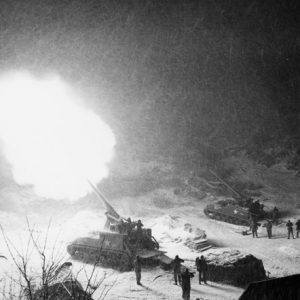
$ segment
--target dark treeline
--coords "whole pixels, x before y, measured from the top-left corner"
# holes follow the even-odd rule
[[[299,51],[300,39],[299,34],[298,1],[242,1],[234,0],[188,1],[146,0],[142,1],[58,0],[1,2],[0,28],[1,32],[0,42],[1,52],[0,62],[2,70],[14,68],[25,68],[35,72],[57,72],[91,96],[88,105],[97,110],[115,131],[121,150],[142,155],[195,156],[209,158],[215,152],[235,146],[258,151],[270,144],[274,145],[288,136],[299,136],[300,107],[299,94]]]

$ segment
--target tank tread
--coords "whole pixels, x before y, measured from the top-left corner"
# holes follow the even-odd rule
[[[104,267],[116,269],[120,271],[127,271],[132,269],[132,264],[131,257],[126,252],[116,251],[102,250],[96,249],[92,247],[85,247],[78,245],[70,245],[66,248],[68,252],[74,260],[83,261],[81,262],[90,264],[97,265]]]

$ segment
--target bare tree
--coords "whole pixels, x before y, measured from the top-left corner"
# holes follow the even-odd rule
[[[3,286],[2,297],[6,300],[63,300],[92,300],[93,293],[101,287],[100,295],[97,300],[103,300],[114,285],[115,281],[109,285],[103,285],[108,276],[106,272],[101,278],[98,277],[97,268],[97,261],[93,264],[91,272],[88,272],[86,268],[82,267],[75,275],[72,271],[73,263],[66,261],[65,249],[57,244],[58,236],[52,246],[49,242],[49,233],[51,226],[51,222],[49,222],[45,235],[42,235],[35,227],[30,225],[27,219],[27,227],[29,232],[29,236],[26,243],[25,250],[21,252],[12,242],[8,237],[0,224],[1,231],[11,259],[17,270],[17,277],[15,274],[10,276]],[[86,283],[85,288],[79,283],[78,276],[83,273]],[[39,264],[38,268],[33,266],[33,261]]]

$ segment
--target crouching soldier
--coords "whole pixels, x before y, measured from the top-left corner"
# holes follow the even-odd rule
[[[178,281],[181,286],[181,263],[185,261],[184,260],[178,257],[180,256],[176,255],[175,258],[172,263],[173,265],[173,267],[174,277],[175,284],[176,286]]]
[[[193,276],[194,277],[193,273],[189,272],[189,271],[186,267],[186,269],[182,274],[182,298],[185,300],[190,300],[190,295],[191,285],[190,280]]]
[[[197,256],[196,260],[196,264],[197,270],[199,273],[199,283],[200,285],[202,280],[206,285],[207,283],[207,274],[208,266],[206,261],[203,255],[200,258],[200,260]]]
[[[136,276],[136,281],[138,285],[141,285],[141,260],[139,256],[136,256],[136,258],[134,262],[134,268]]]

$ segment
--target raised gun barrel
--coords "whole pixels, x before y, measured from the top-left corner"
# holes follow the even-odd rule
[[[123,219],[114,209],[109,203],[105,196],[98,190],[96,186],[95,186],[88,180],[89,185],[90,185],[96,194],[102,201],[106,209],[108,214],[114,218],[119,220]]]

